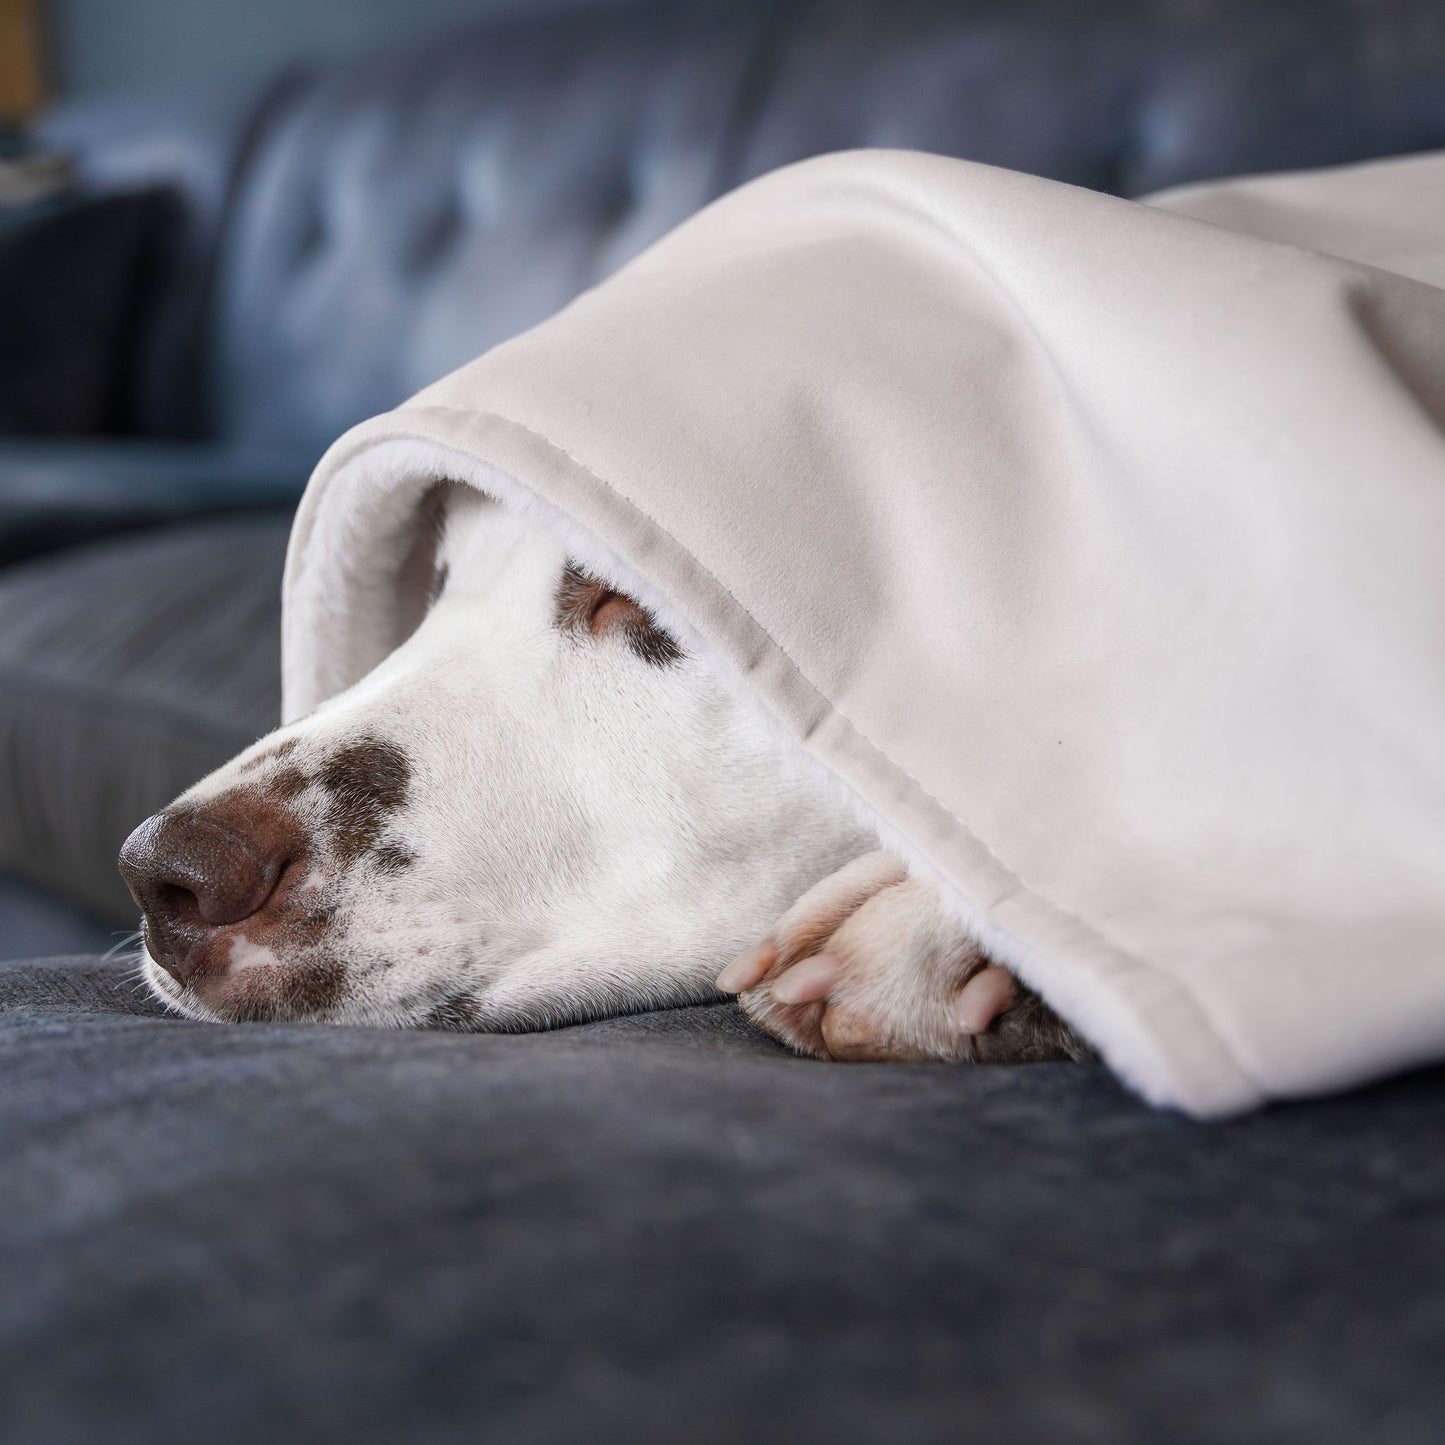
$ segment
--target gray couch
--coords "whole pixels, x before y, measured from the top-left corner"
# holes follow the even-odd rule
[[[728,1005],[638,1016],[545,1034],[493,1036],[254,1025],[225,1029],[165,1019],[95,958],[0,966],[0,1439],[11,1445],[333,1442],[337,1445],[474,1445],[474,1441],[660,1445],[787,1441],[1134,1445],[1433,1445],[1445,1437],[1445,1074],[1425,1073],[1356,1096],[1205,1128],[1142,1108],[1097,1067],[830,1066],[791,1058],[748,1029]]]
[[[290,73],[260,92],[111,100],[54,114],[41,138],[75,157],[86,197],[157,197],[132,264],[102,432],[0,437],[0,950],[0,1140],[0,1441],[607,1440],[1432,1441],[1445,1438],[1444,1073],[1429,1071],[1361,1094],[1204,1130],[1146,1110],[1092,1066],[999,1070],[821,1065],[791,1060],[719,1005],[521,1037],[196,1025],[162,1017],[116,963],[30,956],[101,946],[135,914],[112,868],[117,844],[138,819],[273,724],[277,712],[276,596],[289,509],[311,463],[335,433],[563,303],[713,195],[778,163],[843,145],[905,145],[970,156],[1130,195],[1196,178],[1445,146],[1445,0],[1015,0],[623,5],[490,25],[342,67]]]
[[[132,824],[263,730],[275,716],[273,589],[281,529],[236,531],[249,566],[232,568],[224,529],[159,535],[161,524],[290,505],[317,455],[343,429],[551,312],[719,192],[775,166],[820,151],[859,145],[911,146],[1003,164],[1126,195],[1224,173],[1324,164],[1445,145],[1445,0],[891,0],[715,0],[701,4],[595,5],[570,16],[492,24],[344,66],[289,74],[256,92],[109,99],[53,114],[40,139],[74,158],[86,193],[141,192],[165,200],[134,281],[137,311],[116,368],[111,436],[0,438],[0,637],[0,874],[83,906],[107,930],[130,925],[133,912],[111,862]],[[143,528],[148,535],[66,556],[58,548]]]

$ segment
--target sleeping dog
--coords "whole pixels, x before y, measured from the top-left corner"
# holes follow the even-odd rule
[[[1019,1060],[1081,1056],[1085,1045],[1006,971],[987,962],[929,886],[914,879],[643,607],[584,572],[549,534],[465,486],[440,486],[432,495],[431,606],[410,638],[354,687],[248,749],[138,828],[123,847],[119,866],[144,916],[142,971],[153,993],[184,1016],[217,1021],[280,1019],[482,1030],[525,1030],[735,993],[755,1023],[802,1054],[837,1059]]]

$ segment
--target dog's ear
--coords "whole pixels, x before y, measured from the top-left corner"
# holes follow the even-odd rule
[[[558,627],[574,634],[601,638],[613,635],[620,636],[637,656],[654,665],[663,666],[679,660],[684,654],[676,640],[660,626],[650,611],[628,595],[613,588],[569,559],[565,566],[556,591],[555,623]]]

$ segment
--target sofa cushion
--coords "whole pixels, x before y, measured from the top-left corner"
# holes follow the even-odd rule
[[[304,453],[260,451],[211,444],[132,439],[72,440],[0,438],[0,567],[44,552],[114,533],[216,514],[294,507],[315,457]]]
[[[121,423],[125,367],[137,319],[132,300],[150,239],[163,212],[163,198],[155,192],[64,198],[0,212],[0,434],[81,435],[116,431]]]
[[[133,929],[124,932],[108,929],[86,915],[72,903],[49,890],[7,873],[0,872],[0,960],[5,960],[94,951],[103,952],[120,943]]]
[[[107,924],[134,926],[136,911],[115,869],[118,846],[139,821],[271,727],[279,715],[279,585],[290,517],[284,514],[214,520],[98,544],[0,573],[0,866],[90,907]]]
[[[996,164],[1120,194],[1135,195],[1178,183],[1239,173],[1309,167],[1445,146],[1445,14],[1438,0],[1190,0],[1109,0],[1083,5],[1064,0],[978,0],[965,6],[950,0],[804,0],[776,32],[765,93],[740,148],[743,178],[822,151],[861,146],[917,148]]]
[[[1445,1071],[1423,1072],[1356,1095],[1203,1127],[1143,1107],[1095,1066],[832,1065],[793,1058],[749,1028],[731,1005],[638,1016],[534,1035],[465,1035],[286,1025],[215,1026],[162,1017],[121,966],[85,959],[0,966],[0,1053],[6,1061],[0,1136],[0,1434],[13,1441],[420,1442],[910,1441],[1131,1442],[1309,1441],[1313,1445],[1436,1441],[1445,1422],[1440,1300],[1445,1297]]]

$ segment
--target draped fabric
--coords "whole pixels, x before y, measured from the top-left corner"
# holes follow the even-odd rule
[[[339,439],[315,472],[292,535],[284,597],[284,712],[293,718],[360,677],[402,639],[411,610],[400,579],[423,492],[442,475],[470,482],[544,520],[593,568],[640,595],[861,809],[990,947],[1096,1045],[1113,1069],[1148,1099],[1207,1117],[1352,1084],[1445,1053],[1445,291],[1445,157],[1193,188],[1140,204],[985,166],[913,153],[852,152],[811,161],[768,175],[711,205],[562,312]]]

